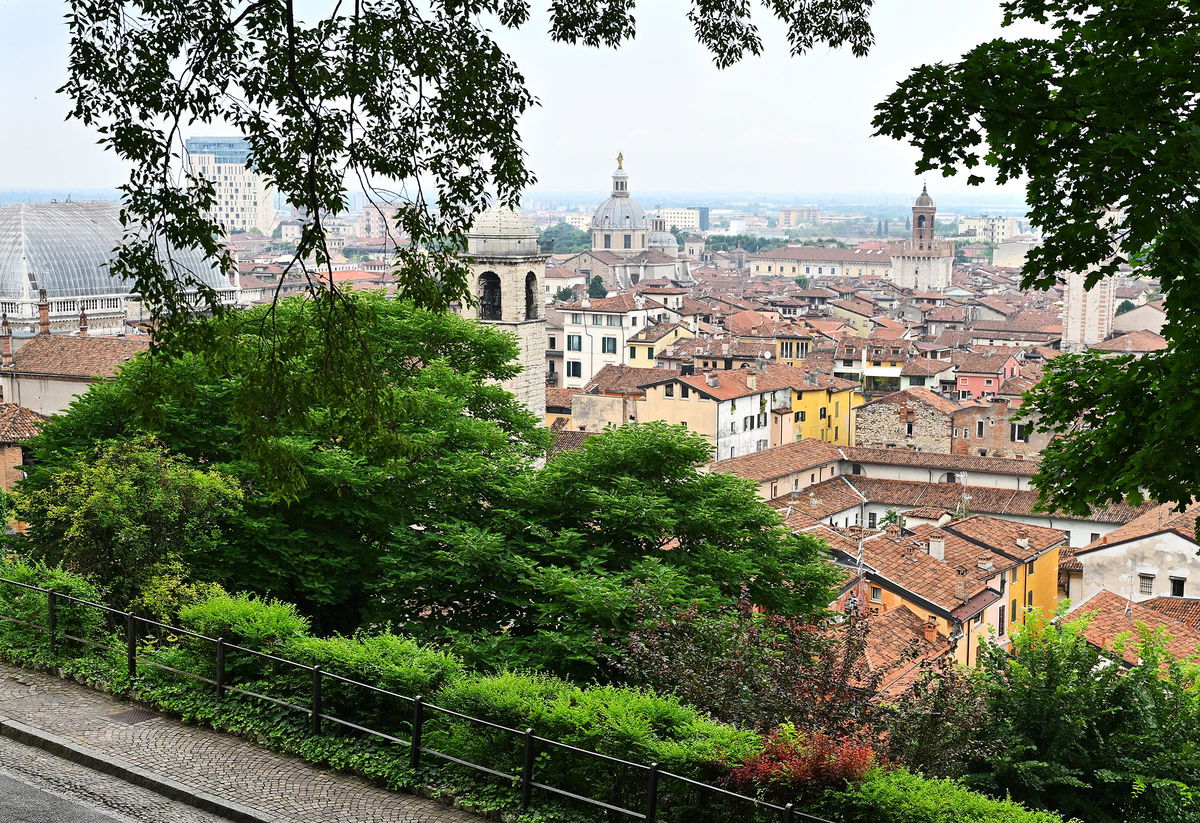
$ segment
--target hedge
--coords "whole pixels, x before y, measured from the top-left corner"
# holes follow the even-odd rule
[[[582,686],[548,676],[516,672],[483,675],[470,673],[456,656],[389,633],[321,639],[310,635],[308,621],[289,603],[212,590],[180,611],[180,627],[270,653],[403,695],[422,694],[427,702],[518,730],[530,727],[540,736],[626,760],[658,763],[663,770],[718,783],[735,767],[762,749],[761,737],[716,721],[670,697],[614,686]],[[407,747],[363,737],[327,722],[325,735],[310,735],[308,715],[252,698],[231,695],[217,702],[211,686],[145,665],[132,680],[125,671],[122,642],[98,611],[62,601],[57,614],[60,630],[95,640],[111,639],[111,651],[64,643],[51,655],[43,632],[0,620],[0,653],[15,663],[50,665],[85,682],[131,696],[188,721],[238,733],[319,764],[358,773],[392,789],[449,792],[483,812],[503,812],[508,819],[555,823],[595,819],[595,809],[580,811],[539,793],[535,812],[516,814],[517,794],[510,782],[480,777],[427,756],[419,776],[409,768]],[[1061,817],[976,794],[951,781],[927,779],[899,769],[876,769],[860,783],[827,794],[815,813],[846,823],[1060,823]],[[541,744],[537,762],[538,781],[628,807],[641,807],[646,773]],[[502,771],[519,770],[522,737],[429,712],[424,746]],[[328,678],[324,694],[324,712],[407,739],[410,704]],[[227,658],[232,684],[308,706],[311,672],[231,652]],[[660,819],[665,823],[775,820],[776,815],[755,815],[744,801],[714,802],[678,781],[661,782]],[[214,644],[163,633],[143,639],[140,657],[211,677]],[[9,557],[0,560],[0,576],[92,600],[98,599],[95,587],[79,576]],[[0,584],[0,613],[44,625],[46,595]]]

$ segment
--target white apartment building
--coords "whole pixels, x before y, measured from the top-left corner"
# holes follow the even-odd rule
[[[563,317],[563,334],[565,342],[563,386],[567,388],[583,388],[605,365],[620,365],[625,363],[628,339],[647,327],[666,321],[679,322],[679,313],[654,300],[638,294],[624,293],[616,296],[599,299],[586,298],[558,307]]]
[[[275,194],[265,178],[247,167],[249,144],[245,139],[233,137],[197,137],[186,140],[186,153],[189,170],[213,183],[216,191],[216,204],[213,216],[228,232],[256,230],[267,235],[271,234],[275,223]]]
[[[682,230],[690,230],[694,231],[707,230],[708,226],[708,208],[688,207],[690,208],[656,208],[655,210],[665,221],[667,228],[676,228]]]
[[[1020,234],[1021,222],[1017,217],[984,216],[960,218],[958,222],[958,234],[963,235],[973,235],[976,239],[997,244],[1004,243],[1010,238]]]

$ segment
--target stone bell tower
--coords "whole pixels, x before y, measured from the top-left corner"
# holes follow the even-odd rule
[[[518,341],[521,374],[501,384],[541,420],[545,417],[546,357],[546,334],[544,281],[545,257],[539,250],[537,231],[525,217],[508,208],[494,207],[478,215],[468,236],[469,286],[477,304],[463,309],[464,314],[512,334]]]

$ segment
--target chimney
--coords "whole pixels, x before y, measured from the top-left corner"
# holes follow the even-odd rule
[[[39,313],[39,334],[50,334],[50,307],[46,290],[41,288],[39,291],[39,301],[38,305]]]
[[[705,379],[708,386],[713,387],[719,387],[719,379],[718,375],[714,372],[709,372],[705,374]]]
[[[944,561],[945,557],[945,533],[939,530],[930,533],[928,540],[928,552],[930,556],[940,561]]]
[[[897,523],[893,522],[887,525],[884,529],[884,533],[890,538],[897,539],[901,536],[902,529]]]
[[[936,643],[938,639],[938,632],[936,618],[931,616],[928,621],[924,624],[924,637],[926,642],[931,643]]]
[[[757,375],[753,371],[749,371],[746,375],[745,381],[748,389],[752,391],[755,391],[757,387]]]
[[[584,296],[580,301],[581,308],[586,309],[590,309],[591,305],[591,301],[590,297]]]
[[[645,308],[645,296],[641,293],[635,293],[633,298],[633,302],[636,309],[640,310]]]
[[[954,597],[961,602],[966,602],[967,598],[968,570],[961,566],[956,568],[956,575],[954,589]]]
[[[85,312],[81,310],[79,318],[79,328],[78,337],[86,337],[88,334],[88,320]]]
[[[1030,550],[1030,541],[1027,530],[1023,527],[1019,527],[1016,531],[1016,543],[1018,547],[1026,550]]]
[[[3,313],[0,325],[0,366],[7,368],[13,365],[11,329],[7,319],[7,314]]]

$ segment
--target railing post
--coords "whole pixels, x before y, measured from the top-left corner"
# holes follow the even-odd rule
[[[528,810],[531,800],[534,759],[534,748],[535,742],[533,728],[527,728],[524,735],[524,750],[521,777],[521,786],[520,807],[522,811]]]
[[[57,598],[56,593],[52,590],[47,590],[47,622],[49,650],[53,655],[57,650]]]
[[[424,704],[421,696],[417,696],[414,700],[412,719],[412,728],[410,748],[410,766],[415,771],[420,767],[422,728],[424,717]]]
[[[216,697],[219,701],[224,697],[226,673],[225,657],[226,653],[224,637],[216,639],[215,681]]]
[[[312,666],[312,733],[315,735],[321,735],[322,691],[322,674],[320,666]]]
[[[659,767],[657,763],[650,764],[647,779],[647,794],[645,818],[646,823],[657,823],[658,788],[659,776]]]
[[[136,651],[137,639],[135,625],[136,618],[133,612],[128,612],[125,614],[126,622],[126,643],[127,665],[128,673],[130,677],[135,677],[137,672]]]
[[[783,823],[793,823],[793,819],[794,803],[787,803],[784,808],[783,819]]]

